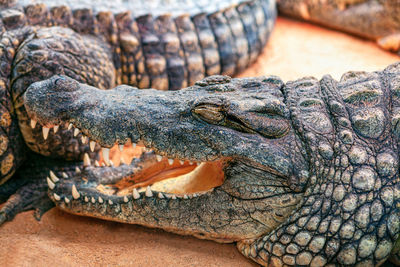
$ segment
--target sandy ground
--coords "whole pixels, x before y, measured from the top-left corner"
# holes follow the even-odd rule
[[[21,213],[11,222],[0,227],[0,266],[7,266],[256,266],[238,252],[233,244],[223,244],[170,234],[163,231],[132,225],[127,225],[70,215],[53,208],[38,222],[33,219],[32,212]],[[320,78],[325,74],[330,74],[338,80],[343,73],[349,70],[364,70],[368,71],[379,70],[400,59],[399,57],[381,50],[371,42],[362,40],[340,33],[328,30],[312,25],[283,18],[279,18],[274,32],[268,45],[258,62],[239,76],[256,76],[274,74],[286,81],[310,75]]]

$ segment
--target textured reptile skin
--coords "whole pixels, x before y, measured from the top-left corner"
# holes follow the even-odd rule
[[[52,126],[66,122],[72,123],[92,139],[107,147],[117,144],[142,143],[162,158],[152,154],[132,164],[113,168],[89,167],[67,179],[55,179],[50,185],[49,195],[59,208],[72,213],[128,223],[134,223],[223,242],[237,242],[238,248],[244,255],[265,266],[378,266],[384,263],[390,256],[400,232],[400,189],[399,178],[400,62],[377,72],[348,72],[338,81],[327,75],[319,81],[311,76],[284,84],[278,77],[232,79],[226,76],[212,76],[198,82],[195,86],[179,91],[140,90],[127,86],[121,86],[109,91],[102,91],[60,75],[32,85],[23,96],[29,115],[43,125]],[[152,183],[144,189],[139,175],[147,166],[160,160],[160,164],[170,164],[171,168],[191,168],[190,161],[201,164],[193,170],[193,180],[211,176],[216,181],[223,174],[223,183],[206,190],[184,190],[182,185],[173,188]]]

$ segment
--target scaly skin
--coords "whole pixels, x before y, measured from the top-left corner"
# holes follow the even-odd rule
[[[284,84],[278,77],[235,79],[224,76],[212,76],[198,82],[195,86],[179,91],[140,90],[127,86],[120,86],[108,91],[102,91],[60,75],[31,85],[24,95],[25,104],[30,116],[48,128],[67,121],[103,146],[139,142],[154,150],[156,154],[179,160],[170,161],[155,155],[148,155],[128,166],[97,168],[91,166],[67,179],[57,178],[49,181],[49,195],[59,208],[72,213],[128,223],[139,224],[223,242],[236,242],[239,249],[245,256],[265,266],[379,266],[388,259],[398,238],[400,230],[400,197],[398,145],[400,134],[400,62],[378,72],[347,72],[339,82],[327,75],[319,81],[312,77],[304,78]],[[156,181],[154,174],[144,174],[152,171],[158,160],[166,171],[189,169],[192,180],[180,179]],[[202,163],[194,171],[190,161]],[[215,183],[205,188],[207,178]],[[201,189],[194,187],[196,183],[202,184]]]
[[[38,3],[22,1],[0,1],[0,59],[2,63],[0,70],[0,91],[1,95],[0,112],[0,185],[5,183],[28,157],[35,157],[29,150],[45,156],[73,161],[82,160],[85,153],[91,154],[87,138],[62,124],[56,133],[37,125],[32,128],[24,106],[22,96],[29,85],[35,82],[47,79],[55,75],[65,75],[83,83],[103,89],[108,89],[121,84],[127,84],[141,88],[153,87],[162,90],[175,90],[191,85],[197,80],[209,75],[222,73],[232,75],[242,70],[254,61],[265,45],[274,24],[276,13],[274,0],[231,1],[223,1],[216,4],[206,1],[197,4],[179,0],[175,4],[168,1],[88,1],[45,1]],[[94,150],[95,154],[101,148],[97,145]],[[17,182],[14,189],[20,186]]]
[[[377,41],[378,45],[387,50],[395,52],[400,52],[400,19],[399,15],[400,9],[400,0],[277,0],[280,13],[325,25],[326,26],[354,34],[373,40]]]

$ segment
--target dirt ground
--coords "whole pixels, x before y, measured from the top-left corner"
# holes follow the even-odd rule
[[[241,255],[233,244],[224,244],[171,234],[164,231],[70,215],[53,208],[38,223],[33,217],[32,212],[21,213],[12,221],[0,227],[0,266],[7,266],[231,266],[257,266]],[[261,56],[253,66],[239,76],[277,75],[286,81],[310,75],[320,78],[325,74],[330,74],[338,80],[343,73],[349,70],[364,70],[368,71],[379,70],[400,59],[399,57],[381,50],[373,43],[312,25],[283,18],[279,18],[269,43]]]

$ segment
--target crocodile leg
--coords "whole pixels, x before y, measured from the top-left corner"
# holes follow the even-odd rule
[[[277,0],[280,13],[318,23],[329,27],[347,32],[376,41],[381,48],[395,52],[400,52],[400,41],[399,36],[400,32],[399,7],[398,1],[352,0],[335,0],[331,1],[313,0]]]
[[[54,182],[54,176],[50,175],[50,169],[55,176],[66,177],[78,168],[82,167],[82,162],[69,162],[61,160],[50,159],[34,153],[31,153],[28,160],[15,175],[15,179],[10,180],[6,185],[10,189],[8,193],[13,193],[3,205],[0,210],[0,225],[6,221],[9,221],[13,219],[15,215],[21,212],[33,209],[35,210],[35,217],[38,221],[43,214],[54,206],[47,194],[49,183]]]

